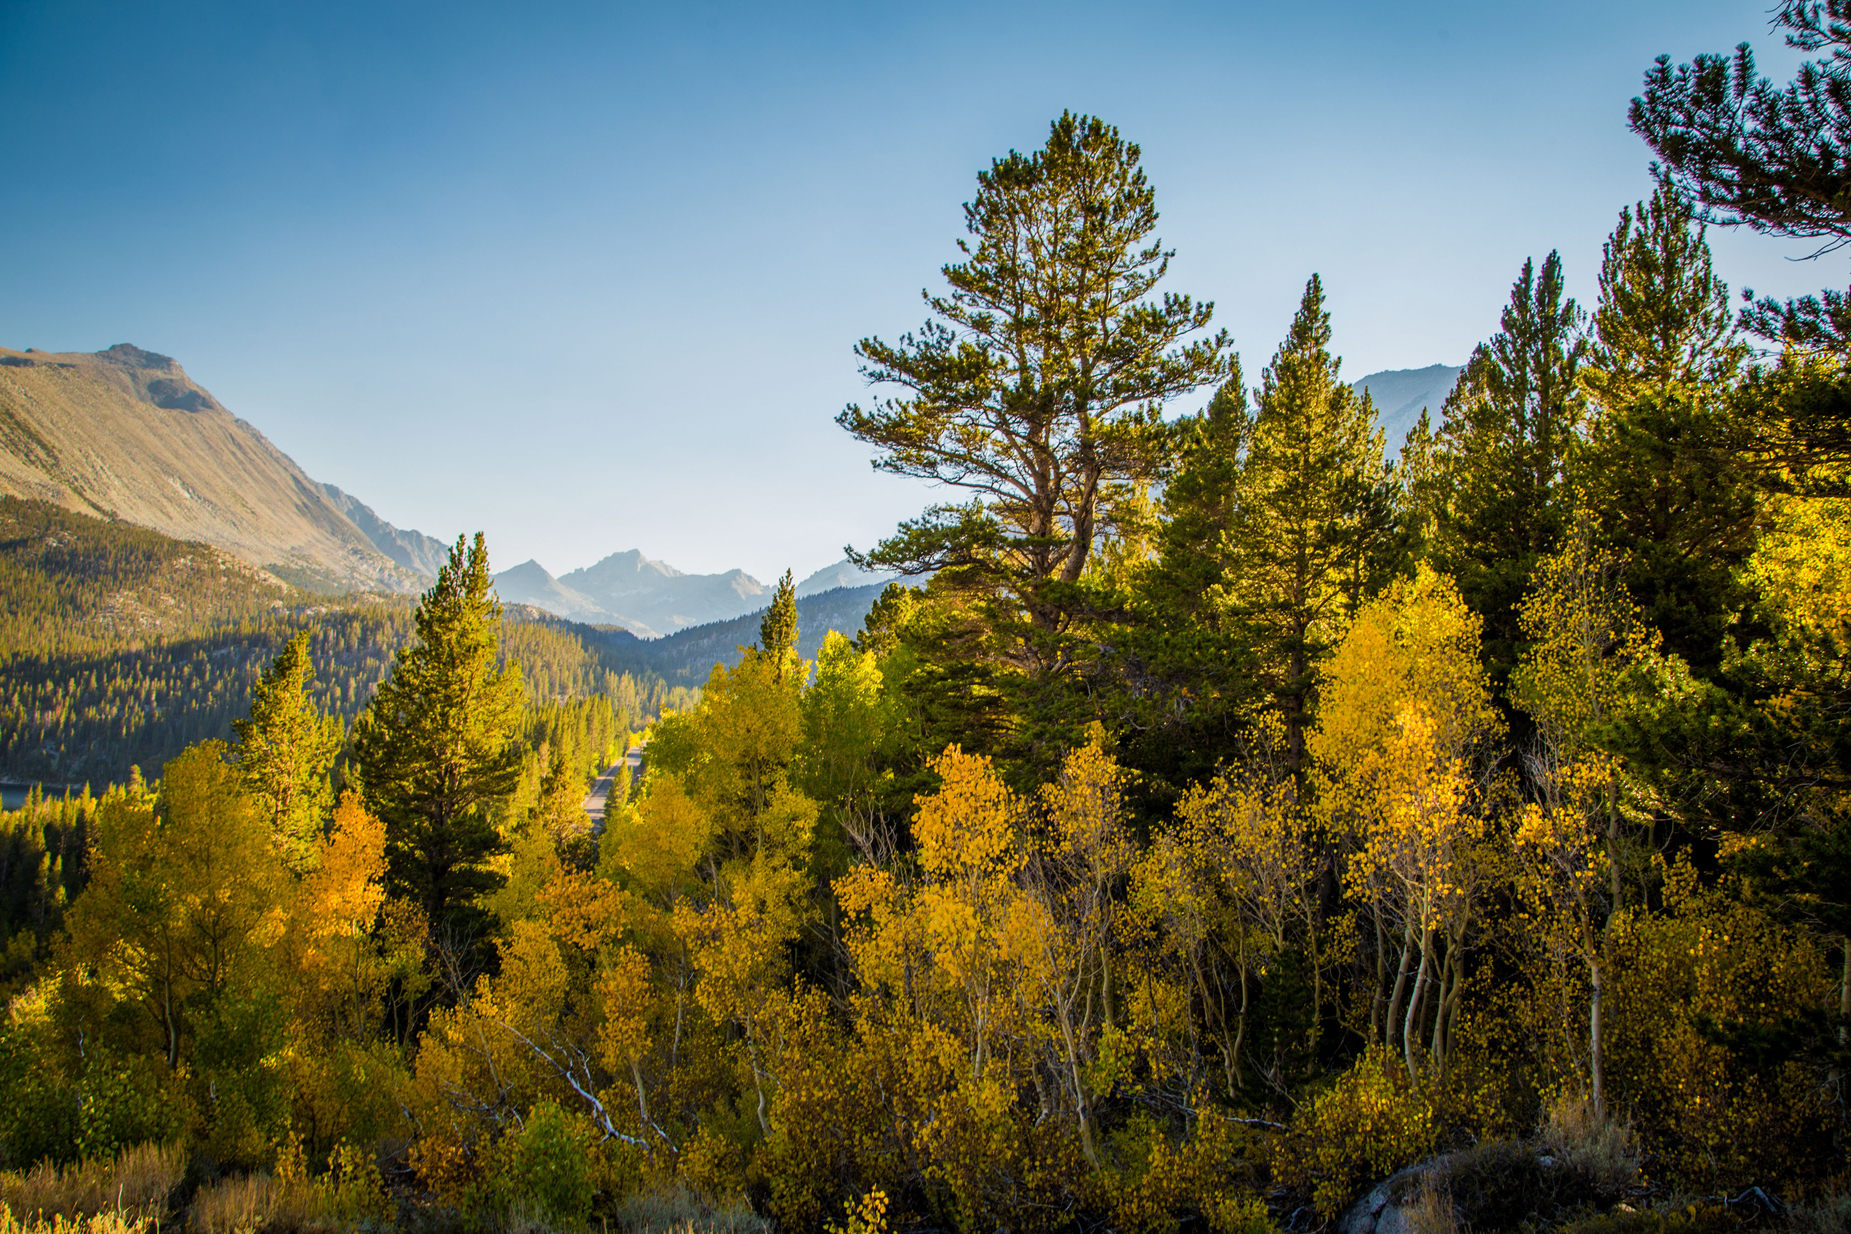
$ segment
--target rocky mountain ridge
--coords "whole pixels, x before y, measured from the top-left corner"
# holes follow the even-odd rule
[[[69,510],[137,524],[177,539],[208,542],[287,581],[326,590],[411,591],[422,579],[381,551],[295,462],[191,379],[173,359],[125,343],[97,353],[48,353],[0,348],[0,495],[49,501]]]

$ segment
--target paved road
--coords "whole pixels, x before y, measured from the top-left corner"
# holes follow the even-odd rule
[[[601,776],[594,784],[584,803],[584,809],[593,821],[594,830],[601,830],[606,810],[606,804],[614,786],[624,793],[640,772],[643,756],[642,747],[631,750]]]

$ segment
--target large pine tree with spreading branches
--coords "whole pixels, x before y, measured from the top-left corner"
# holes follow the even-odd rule
[[[1173,254],[1152,236],[1158,215],[1137,147],[1099,119],[1067,113],[1052,123],[1046,146],[1028,155],[1013,151],[980,174],[977,196],[965,206],[964,260],[943,267],[950,294],[925,294],[933,319],[895,344],[868,337],[856,347],[869,382],[903,391],[870,407],[848,406],[837,423],[876,449],[875,468],[966,490],[972,501],[933,507],[869,553],[851,555],[860,563],[911,574],[939,571],[940,586],[976,600],[991,631],[987,653],[1036,679],[1060,675],[1077,662],[1067,634],[1082,601],[1076,591],[1099,544],[1117,533],[1125,510],[1139,508],[1164,459],[1168,434],[1160,414],[1167,401],[1227,376],[1229,343],[1224,333],[1183,341],[1209,327],[1213,306],[1176,293],[1155,293]]]

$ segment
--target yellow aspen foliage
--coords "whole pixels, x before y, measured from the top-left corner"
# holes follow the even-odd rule
[[[1484,821],[1473,809],[1473,784],[1461,759],[1446,754],[1439,743],[1439,727],[1418,703],[1400,713],[1387,744],[1360,757],[1357,780],[1369,792],[1360,845],[1345,876],[1355,894],[1375,897],[1388,918],[1401,924],[1404,943],[1386,1028],[1400,1039],[1408,1072],[1420,1074],[1421,1035],[1431,1037],[1425,1046],[1426,1061],[1441,1066],[1456,1027],[1466,976],[1464,956],[1476,903],[1487,880]]]
[[[1379,597],[1363,605],[1321,674],[1318,725],[1308,739],[1308,748],[1334,788],[1343,788],[1343,770],[1361,752],[1385,745],[1407,706],[1417,703],[1428,715],[1436,748],[1460,759],[1502,730],[1481,660],[1482,618],[1466,606],[1453,582],[1422,564],[1413,578],[1398,580]]]
[[[1801,1176],[1822,1166],[1815,1157],[1836,1124],[1830,1093],[1801,1059],[1776,1053],[1762,1061],[1755,1047],[1769,1029],[1823,1014],[1836,999],[1824,955],[1803,934],[1721,886],[1703,887],[1696,871],[1686,860],[1667,865],[1658,861],[1665,909],[1655,913],[1627,911],[1615,924],[1613,942],[1613,1018],[1608,1043],[1610,1101],[1631,1111],[1647,1148],[1673,1176],[1713,1190],[1738,1187],[1760,1178]]]
[[[993,770],[988,757],[966,754],[954,744],[930,764],[942,783],[938,792],[918,799],[914,830],[921,866],[938,879],[961,880],[1006,877],[1020,867],[1022,855],[1017,833],[1019,807],[1013,794]]]
[[[1519,613],[1523,630],[1532,641],[1512,677],[1512,697],[1533,717],[1558,760],[1577,758],[1597,744],[1601,728],[1619,713],[1631,692],[1626,674],[1656,655],[1658,641],[1619,582],[1624,563],[1618,555],[1594,545],[1591,519],[1580,517],[1561,550],[1538,563],[1530,593]]]
[[[1318,725],[1309,742],[1317,767],[1317,809],[1350,850],[1343,882],[1359,904],[1358,935],[1373,957],[1374,977],[1369,994],[1368,1037],[1389,1047],[1399,1044],[1406,1069],[1420,1071],[1419,1055],[1442,1065],[1460,1013],[1476,898],[1489,880],[1492,863],[1475,788],[1475,763],[1502,729],[1480,655],[1483,620],[1465,605],[1452,581],[1423,566],[1363,607],[1324,671]]]
[[[1790,497],[1781,499],[1774,505],[1772,525],[1762,536],[1743,574],[1760,593],[1762,609],[1791,641],[1804,648],[1822,673],[1834,669],[1843,680],[1846,648],[1851,647],[1851,499]]]
[[[386,891],[385,827],[354,792],[344,793],[334,812],[331,830],[321,842],[314,865],[295,888],[288,939],[297,973],[298,1015],[301,1026],[359,1042],[377,1029],[393,985],[402,997],[417,998],[429,982],[422,970],[425,935],[421,914],[408,902],[388,903]]]
[[[92,838],[89,887],[66,918],[76,956],[131,992],[158,1025],[168,1066],[178,1067],[189,1022],[189,1006],[197,997],[210,999],[253,977],[287,927],[282,892],[286,875],[266,821],[220,742],[203,742],[167,763],[158,798],[135,794],[105,799]]]
[[[1438,1145],[1440,1129],[1430,1097],[1412,1080],[1399,1058],[1377,1046],[1371,1046],[1335,1083],[1311,1099],[1293,1120],[1290,1133],[1275,1143],[1274,1176],[1288,1185],[1310,1191],[1319,1212],[1328,1219],[1338,1215],[1366,1181],[1384,1177],[1431,1154]]]
[[[626,925],[625,899],[618,886],[594,872],[560,872],[539,891],[537,901],[552,935],[560,941],[583,951],[594,952],[621,935]]]

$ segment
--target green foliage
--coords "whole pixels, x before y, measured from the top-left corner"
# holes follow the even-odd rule
[[[312,676],[308,634],[302,632],[290,640],[253,689],[248,720],[233,722],[237,743],[233,756],[245,775],[253,796],[263,805],[273,839],[291,866],[300,869],[311,860],[325,820],[333,805],[333,791],[328,776],[344,738],[339,719],[319,715],[307,693]]]
[[[409,609],[400,601],[375,597],[329,599],[295,591],[207,546],[172,540],[151,531],[70,513],[48,504],[0,497],[0,643],[16,650],[0,668],[0,776],[68,784],[125,782],[132,764],[157,769],[193,741],[230,738],[232,721],[245,713],[260,672],[300,631],[310,633],[314,705],[350,721],[365,707],[395,648],[409,631]]]
[[[1240,520],[1220,537],[1230,563],[1214,596],[1231,609],[1259,659],[1259,672],[1286,723],[1287,762],[1294,773],[1301,769],[1317,664],[1371,586],[1375,543],[1385,536],[1390,512],[1383,470],[1383,437],[1367,395],[1360,396],[1338,380],[1339,361],[1329,353],[1331,328],[1320,279],[1312,276],[1285,342],[1263,375],[1249,449],[1237,482]]]
[[[1097,545],[1126,535],[1140,521],[1171,435],[1160,417],[1164,403],[1228,376],[1226,332],[1185,342],[1211,322],[1212,305],[1156,290],[1171,256],[1152,236],[1157,220],[1154,193],[1139,165],[1140,149],[1097,118],[1067,114],[1054,121],[1042,150],[995,159],[966,208],[966,259],[943,267],[950,294],[925,296],[935,318],[896,345],[869,337],[856,346],[869,381],[904,391],[868,410],[851,404],[837,422],[877,450],[876,468],[969,490],[971,503],[934,506],[861,560],[915,574],[936,569],[933,588],[966,600],[970,630],[958,658],[980,658],[1028,679],[1013,702],[1053,731],[1029,735],[1041,743],[1069,740],[1080,726],[1048,682],[1073,675],[1077,661],[1067,625],[1091,606],[1082,584]]]
[[[530,1214],[555,1230],[583,1230],[596,1190],[597,1135],[585,1118],[570,1113],[550,1101],[534,1106],[520,1127],[498,1142],[492,1153],[482,1202],[503,1211]]]
[[[519,666],[497,667],[500,606],[492,595],[486,546],[480,533],[471,546],[460,536],[437,580],[420,601],[415,617],[417,641],[398,652],[391,678],[380,685],[367,716],[354,730],[353,753],[369,807],[387,824],[390,889],[418,901],[433,929],[465,938],[479,928],[483,916],[476,899],[504,881],[486,863],[504,844],[496,829],[494,811],[516,786],[522,753],[515,739],[520,713]]]
[[[1488,661],[1500,683],[1515,662],[1519,640],[1517,612],[1534,564],[1556,547],[1570,506],[1560,485],[1586,405],[1579,374],[1586,354],[1585,314],[1565,293],[1562,260],[1553,251],[1538,271],[1533,261],[1526,261],[1501,318],[1501,332],[1475,350],[1445,406],[1442,445],[1453,492],[1442,514],[1433,564],[1456,579],[1466,600],[1486,617]]]

